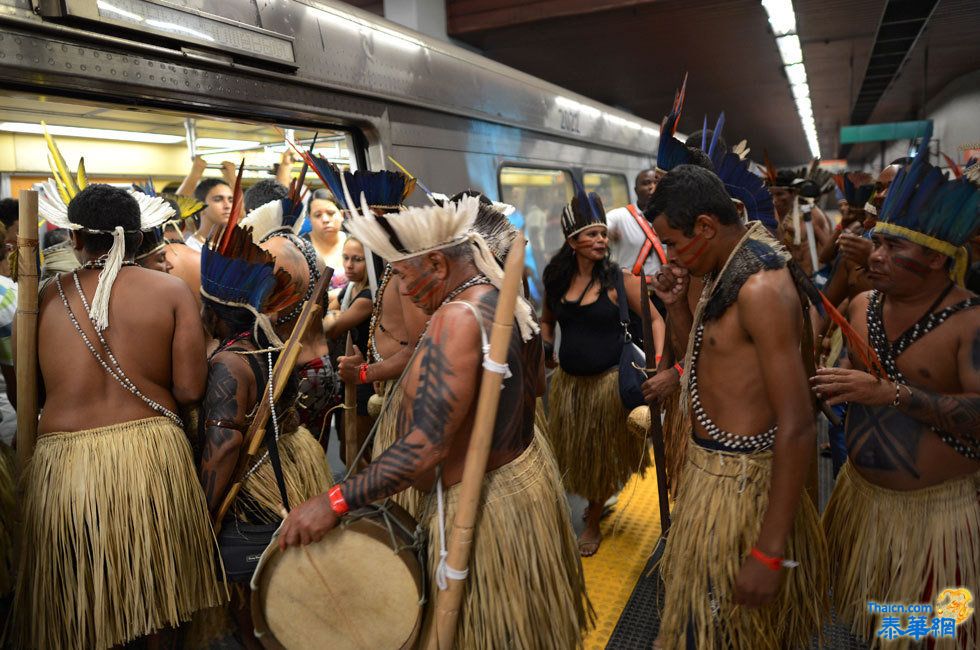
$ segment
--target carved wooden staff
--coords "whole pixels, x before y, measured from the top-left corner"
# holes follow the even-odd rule
[[[296,363],[302,345],[301,340],[312,320],[317,316],[321,297],[333,274],[333,269],[327,267],[318,280],[309,299],[304,305],[291,333],[279,355],[274,366],[272,375],[269,379],[273,387],[273,402],[280,397],[288,382]],[[244,437],[242,451],[239,456],[233,475],[233,481],[212,522],[216,535],[220,530],[222,522],[240,492],[246,471],[257,456],[265,439],[266,425],[271,414],[267,386],[261,393],[256,413]]]
[[[665,443],[661,415],[661,406],[659,400],[653,400],[647,403],[650,411],[650,436],[652,441],[658,488],[661,528],[661,535],[658,544],[658,551],[662,546],[662,542],[666,537],[671,524],[666,465]],[[641,312],[644,342],[644,351],[649,366],[649,360],[657,358],[652,324],[652,316],[647,282],[645,274],[640,273],[641,291]],[[669,336],[665,336],[664,359],[672,357]]]
[[[485,367],[483,371],[473,428],[464,466],[457,507],[449,539],[447,566],[459,571],[467,571],[473,536],[500,397],[503,374]],[[516,302],[523,277],[525,238],[517,236],[506,259],[503,282],[498,298],[491,332],[489,358],[495,364],[506,365],[512,331]],[[430,630],[426,645],[427,649],[450,650],[453,646],[466,578],[459,580],[447,576],[448,588],[437,595],[435,622]]]
[[[19,196],[19,216],[17,274],[16,348],[17,430],[16,436],[18,465],[22,472],[32,454],[35,442],[38,422],[38,396],[37,383],[38,361],[37,334],[38,312],[38,282],[39,278],[37,254],[38,248],[38,193],[32,190],[21,190]]]

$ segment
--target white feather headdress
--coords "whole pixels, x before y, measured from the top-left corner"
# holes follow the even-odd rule
[[[396,262],[468,242],[472,244],[475,265],[499,291],[503,280],[503,271],[481,236],[472,230],[479,208],[479,198],[468,196],[455,203],[449,202],[444,205],[404,208],[397,214],[375,216],[362,195],[361,210],[353,209],[345,224],[346,229],[363,244],[389,262]],[[523,340],[529,340],[540,330],[530,305],[524,297],[519,297],[515,315]]]
[[[284,218],[283,199],[275,199],[253,210],[241,221],[241,225],[251,227],[254,244],[260,244],[265,237],[271,233],[288,227],[283,224]],[[295,234],[299,234],[303,224],[302,213],[290,230]]]

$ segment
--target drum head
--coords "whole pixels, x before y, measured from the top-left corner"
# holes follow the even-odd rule
[[[414,647],[422,619],[420,570],[415,556],[408,550],[393,552],[388,531],[376,521],[363,519],[332,531],[319,542],[281,552],[274,541],[266,551],[253,579],[252,607],[256,633],[265,647],[292,650],[312,649],[351,650],[394,650]]]

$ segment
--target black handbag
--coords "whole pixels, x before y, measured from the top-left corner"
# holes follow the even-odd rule
[[[619,372],[618,377],[620,398],[626,410],[631,411],[639,406],[646,404],[642,391],[642,385],[646,378],[644,370],[646,366],[645,356],[642,350],[633,342],[633,338],[629,331],[630,320],[626,295],[622,272],[616,275],[617,302],[619,307],[620,323],[623,329],[622,340],[622,349],[619,364]]]
[[[218,549],[225,571],[226,581],[234,583],[249,583],[263,553],[269,545],[280,524],[252,524],[239,521],[232,515],[228,515],[223,522],[218,537]],[[274,435],[275,427],[272,427],[271,435],[267,435],[267,449],[283,505],[287,511],[290,509],[277,442]],[[270,417],[276,417],[274,408]]]

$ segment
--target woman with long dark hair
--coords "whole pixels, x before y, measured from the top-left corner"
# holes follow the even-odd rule
[[[579,538],[579,551],[584,556],[595,555],[602,537],[599,526],[604,504],[628,480],[632,473],[646,466],[648,457],[646,439],[631,433],[627,426],[628,414],[619,396],[618,366],[624,342],[624,328],[620,319],[618,286],[623,287],[630,310],[639,314],[642,297],[638,278],[622,272],[608,257],[608,237],[604,211],[598,195],[580,190],[564,210],[561,222],[565,243],[544,270],[545,304],[541,321],[547,361],[552,366],[556,323],[560,328],[558,367],[551,380],[549,396],[549,437],[568,490],[589,500],[585,529]],[[656,309],[651,308],[656,349],[659,355],[663,345],[664,325]]]

